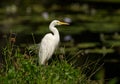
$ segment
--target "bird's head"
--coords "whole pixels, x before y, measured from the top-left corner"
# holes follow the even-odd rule
[[[69,23],[58,21],[60,20],[54,20],[50,23],[55,26],[58,25],[69,25]]]

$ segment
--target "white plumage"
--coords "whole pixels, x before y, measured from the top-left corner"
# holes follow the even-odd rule
[[[60,39],[59,33],[56,27],[54,26],[59,25],[68,25],[68,23],[57,21],[59,20],[54,20],[50,23],[49,28],[52,33],[49,33],[45,35],[41,42],[39,49],[39,64],[41,65],[45,65],[48,60],[52,57],[52,55],[54,52],[59,43]]]

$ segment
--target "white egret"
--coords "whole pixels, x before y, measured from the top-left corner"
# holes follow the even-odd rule
[[[69,24],[65,22],[61,22],[57,20],[54,20],[50,23],[49,28],[52,33],[50,33],[46,34],[42,40],[40,45],[39,48],[39,64],[41,65],[45,65],[47,61],[51,58],[55,50],[59,43],[60,39],[59,32],[55,26],[60,25],[67,25]]]

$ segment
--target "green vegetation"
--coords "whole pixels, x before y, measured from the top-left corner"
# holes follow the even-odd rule
[[[120,70],[118,69],[114,70],[113,66],[119,67],[117,65],[120,61],[119,57],[120,49],[120,28],[119,30],[120,24],[120,10],[119,6],[120,0],[57,0],[33,0],[35,1],[29,0],[18,0],[14,2],[11,0],[1,0],[0,6],[0,56],[1,52],[3,56],[3,63],[0,64],[0,84],[14,84],[12,83],[19,84],[23,83],[38,84],[53,84],[51,83],[60,84],[87,84],[93,84],[95,78],[95,82],[98,80],[103,83],[107,81],[108,84],[114,84],[118,81],[118,77],[107,78],[107,74],[111,75],[113,73],[115,74]],[[38,58],[33,44],[38,44],[43,36],[47,33],[50,32],[48,28],[49,23],[54,19],[63,20],[67,19],[66,18],[71,20],[70,26],[63,26],[57,27],[60,32],[61,42],[60,47],[53,56],[52,62],[47,66],[38,66]],[[8,43],[9,34],[15,33],[16,39],[15,45]],[[99,71],[102,65],[98,63],[98,60],[109,64],[113,67],[106,70],[106,65],[102,67],[103,68]],[[64,37],[68,35],[72,36],[72,40],[68,41],[65,41]],[[62,54],[64,59],[58,58]],[[47,13],[47,18],[42,14]],[[109,71],[113,69],[112,73]],[[30,49],[27,47],[30,45]],[[92,78],[93,76],[93,80],[91,80]],[[2,47],[2,52],[1,51]]]
[[[5,61],[0,70],[0,83],[5,84],[22,84],[20,83],[27,84],[25,83],[34,84],[79,84],[77,83],[83,84],[87,84],[87,80],[88,80],[86,76],[85,75],[82,70],[85,70],[82,68],[83,69],[72,67],[74,66],[66,61],[68,60],[53,60],[51,64],[50,62],[50,65],[44,66],[38,66],[37,63],[38,60],[36,59],[38,58],[37,55],[33,55],[32,52],[32,50],[28,52],[28,54],[27,55],[26,51],[22,54],[20,51],[19,47],[13,44],[8,44],[3,50],[3,54],[5,57],[4,61]]]

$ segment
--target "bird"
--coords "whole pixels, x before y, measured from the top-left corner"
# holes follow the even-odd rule
[[[40,45],[39,46],[39,65],[46,65],[48,61],[52,56],[60,41],[60,37],[58,29],[55,27],[58,25],[69,25],[69,23],[60,21],[58,20],[54,20],[50,23],[49,27],[49,31],[50,29],[51,33],[46,34],[41,41]]]

